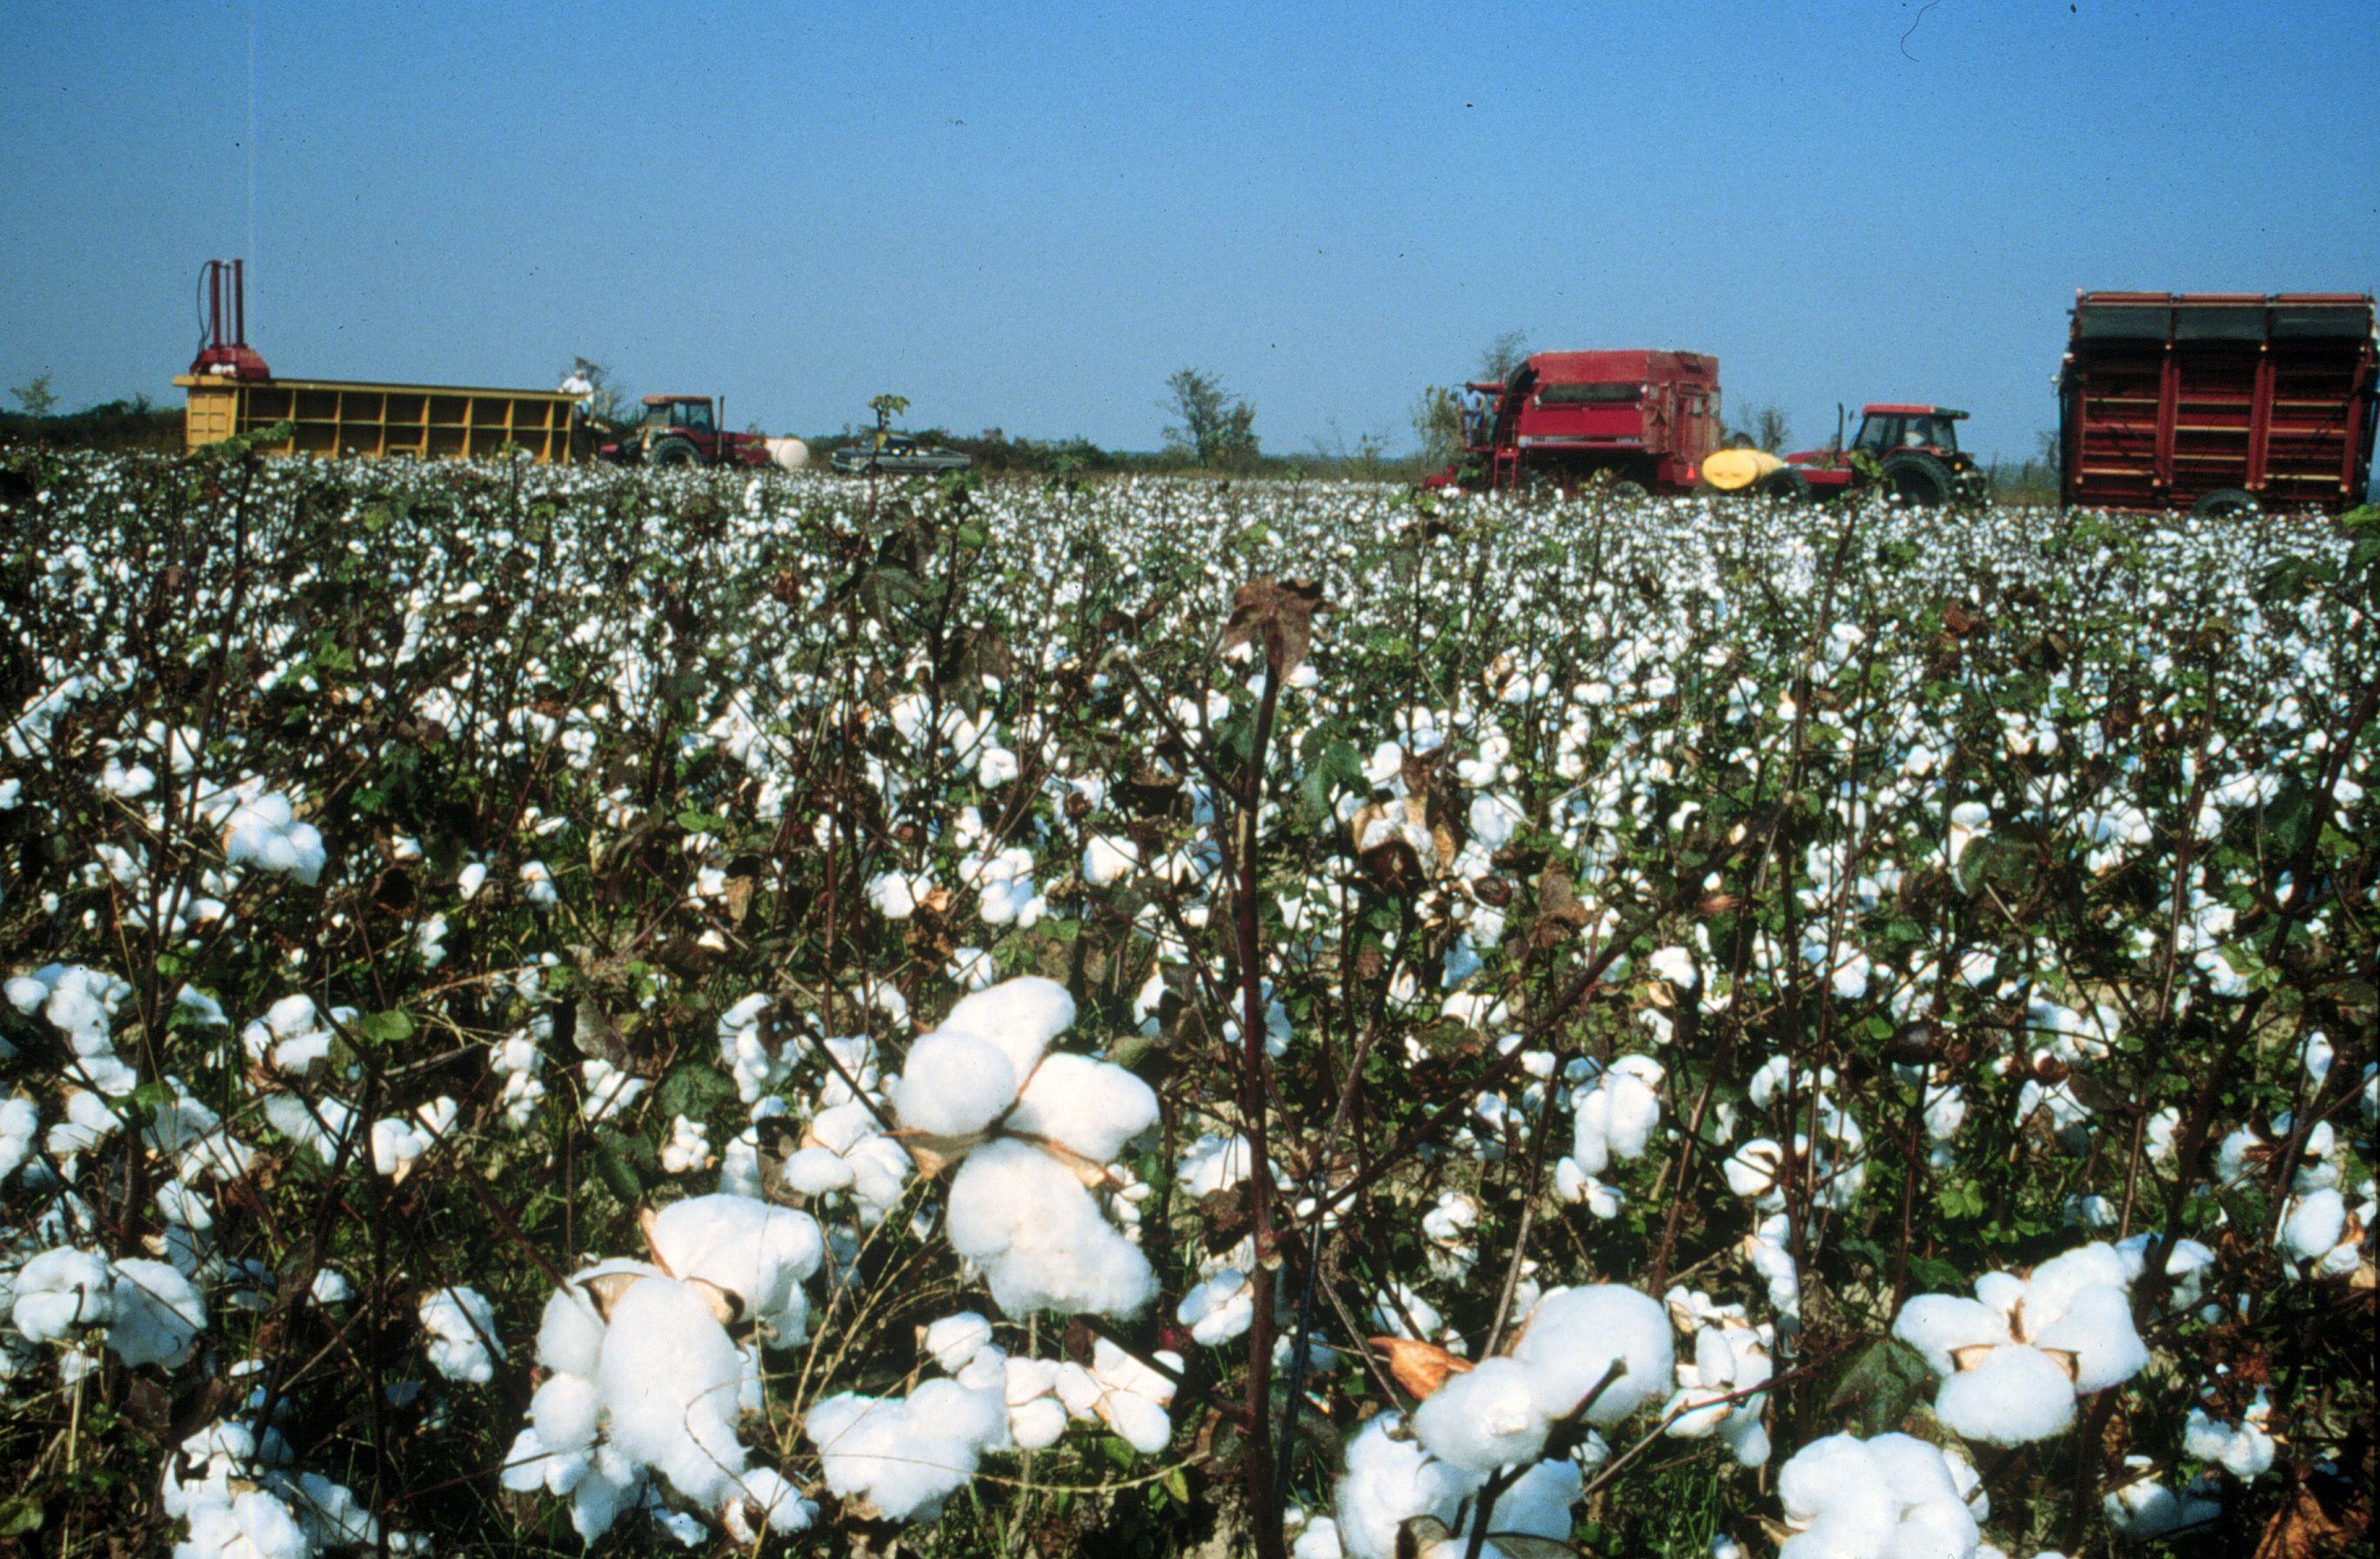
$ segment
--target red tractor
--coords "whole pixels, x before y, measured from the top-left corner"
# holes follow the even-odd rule
[[[773,462],[768,440],[761,434],[722,432],[712,397],[705,396],[647,396],[642,397],[643,420],[616,442],[602,445],[598,453],[605,459],[620,463],[642,463],[660,467],[738,465],[765,468]]]
[[[1959,448],[1955,424],[1970,415],[1962,410],[1921,404],[1874,403],[1864,406],[1862,427],[1848,447],[1844,446],[1840,408],[1837,435],[1828,448],[1786,454],[1784,466],[1761,479],[1758,490],[1771,496],[1802,500],[1834,497],[1873,482],[1909,505],[1920,506],[1979,503],[1988,497],[1989,481],[1970,455]]]

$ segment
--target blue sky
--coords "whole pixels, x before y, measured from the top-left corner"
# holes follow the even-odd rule
[[[1402,445],[1417,390],[1468,376],[1488,340],[1515,327],[1536,347],[1674,347],[1717,353],[1730,411],[1773,401],[1806,444],[1830,433],[1837,401],[1932,398],[1973,408],[1972,445],[2022,455],[2056,417],[2049,392],[2075,287],[2367,291],[2380,279],[2380,137],[2369,126],[2380,7],[1983,0],[1624,4],[1301,6],[221,5],[16,5],[0,11],[0,132],[16,150],[0,188],[0,386],[48,369],[68,406],[144,392],[164,399],[195,347],[194,277],[208,255],[250,258],[250,337],[281,375],[549,385],[577,352],[609,362],[631,389],[724,392],[732,421],[812,433],[860,420],[878,391],[908,395],[917,424],[1156,447],[1164,377],[1197,364],[1254,402],[1266,448],[1293,453],[1372,432]]]

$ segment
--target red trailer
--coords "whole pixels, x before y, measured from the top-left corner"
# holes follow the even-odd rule
[[[2374,448],[2375,384],[2374,301],[2369,294],[2240,295],[2087,291],[2078,293],[2060,382],[2061,501],[2066,505],[2117,509],[2239,513],[2259,508],[2341,510],[2364,500]]]
[[[1720,397],[1716,358],[1686,351],[1609,350],[1540,353],[1530,357],[1505,382],[1471,384],[1463,421],[1465,455],[1461,466],[1430,480],[1430,485],[1463,484],[1507,492],[1539,485],[1568,490],[1602,476],[1619,494],[1681,494],[1694,491],[1701,461],[1721,444]]]

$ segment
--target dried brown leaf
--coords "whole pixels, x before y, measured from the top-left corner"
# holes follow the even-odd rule
[[[1382,1335],[1366,1338],[1366,1345],[1386,1357],[1390,1376],[1418,1401],[1427,1399],[1444,1384],[1450,1375],[1469,1372],[1475,1365],[1437,1345],[1422,1341]]]
[[[1318,582],[1259,578],[1239,587],[1234,592],[1233,606],[1220,644],[1224,651],[1245,643],[1260,648],[1276,679],[1285,679],[1305,660],[1310,646],[1315,614],[1329,609]]]

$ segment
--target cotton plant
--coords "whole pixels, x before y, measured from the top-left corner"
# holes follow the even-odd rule
[[[1718,1305],[1702,1292],[1672,1287],[1663,1298],[1671,1321],[1690,1338],[1692,1358],[1675,1364],[1677,1388],[1664,1411],[1664,1434],[1682,1439],[1718,1438],[1741,1466],[1758,1467],[1768,1461],[1772,1446],[1765,1425],[1765,1394],[1755,1390],[1772,1375],[1777,1330],[1772,1323],[1752,1324],[1742,1305]]]

